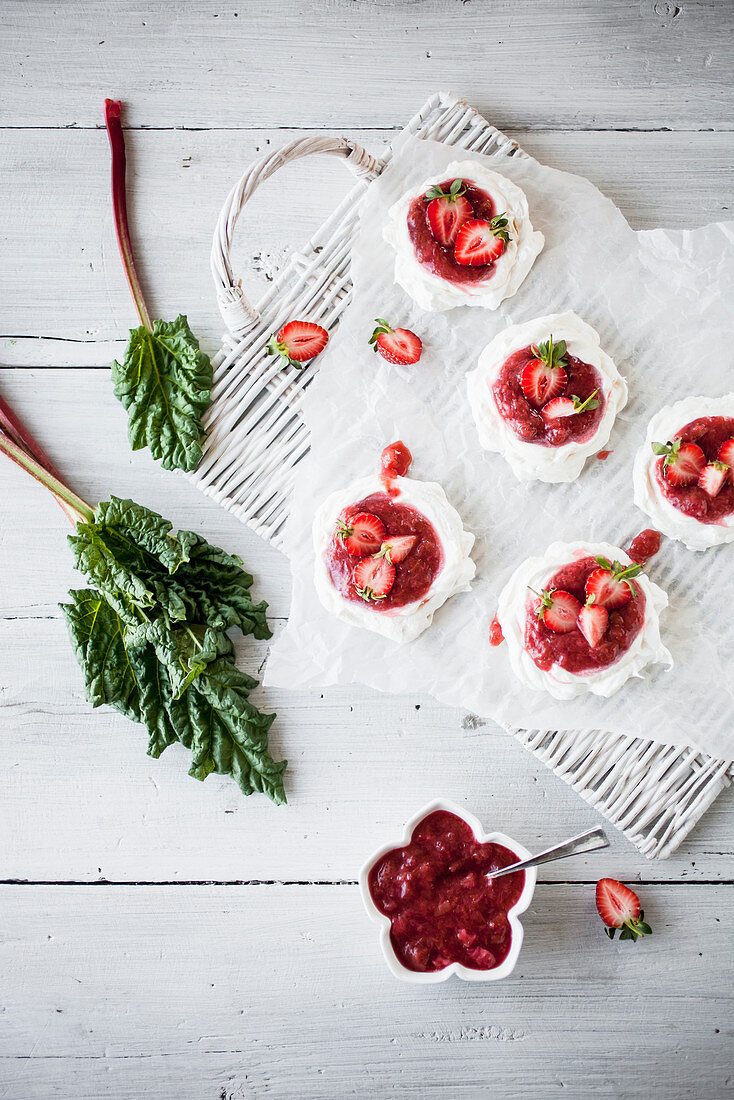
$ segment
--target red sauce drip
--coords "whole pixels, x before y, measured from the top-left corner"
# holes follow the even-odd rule
[[[712,498],[696,484],[688,486],[675,487],[668,482],[663,471],[664,457],[659,457],[655,464],[656,479],[664,497],[677,509],[705,524],[719,524],[723,518],[734,512],[734,478],[729,477],[717,495]],[[702,449],[708,462],[714,461],[723,442],[734,437],[734,417],[701,417],[684,426],[675,436],[687,442],[694,442]]]
[[[540,410],[527,401],[521,387],[520,380],[523,369],[535,357],[530,345],[513,353],[504,363],[492,386],[492,393],[498,412],[521,440],[535,444],[556,447],[574,441],[581,442],[592,437],[596,431],[603,414],[606,402],[603,392],[602,379],[597,369],[569,354],[566,369],[568,382],[563,396],[575,395],[584,401],[596,390],[600,405],[595,409],[546,423]]]
[[[632,541],[628,550],[628,554],[632,561],[641,564],[645,563],[648,559],[652,557],[659,551],[661,540],[660,532],[656,530],[648,528],[639,533]]]
[[[455,260],[452,246],[439,244],[431,232],[426,215],[429,203],[421,195],[412,201],[408,209],[407,220],[408,233],[418,262],[432,273],[452,283],[468,286],[477,284],[489,278],[494,272],[495,264],[472,266],[461,265]],[[465,180],[464,184],[466,196],[473,208],[475,218],[490,221],[496,214],[494,202],[488,193]],[[445,192],[450,188],[452,180],[447,180],[439,185]]]
[[[412,454],[402,441],[397,441],[384,448],[381,457],[381,469],[383,474],[390,478],[406,475],[412,462]]]
[[[627,604],[609,613],[609,623],[606,633],[597,646],[592,648],[577,628],[563,635],[554,632],[537,616],[538,598],[530,593],[528,598],[524,642],[525,648],[538,667],[546,671],[557,665],[574,674],[597,671],[613,664],[626,652],[643,627],[645,612],[645,597],[639,585],[635,584],[635,594]],[[585,600],[585,582],[591,572],[600,566],[590,555],[565,565],[553,575],[544,587],[563,589],[573,594],[583,604]]]
[[[396,577],[392,588],[385,598],[364,604],[379,612],[387,612],[418,600],[427,594],[443,566],[443,552],[439,538],[431,523],[419,512],[407,505],[398,503],[386,493],[375,493],[343,510],[339,517],[347,523],[349,518],[361,512],[367,512],[380,518],[390,536],[414,535],[416,542],[407,557],[396,565]],[[364,603],[353,583],[354,569],[360,558],[350,555],[337,535],[336,527],[324,556],[332,583],[343,597],[358,603]]]
[[[500,844],[478,842],[468,824],[458,816],[446,811],[436,811],[422,820],[414,830],[409,845],[392,850],[378,860],[369,873],[369,890],[375,905],[391,922],[391,942],[397,957],[407,969],[422,972],[438,971],[455,962],[476,970],[495,969],[506,957],[511,947],[511,931],[507,913],[518,901],[525,883],[525,872],[519,871],[489,882],[484,877],[488,872],[508,865],[519,857]]]
[[[602,450],[597,453],[597,458],[602,461],[606,460],[612,452],[612,450]]]
[[[501,626],[496,616],[492,620],[490,627],[490,633],[489,635],[490,645],[494,647],[501,645],[504,640],[504,637]]]

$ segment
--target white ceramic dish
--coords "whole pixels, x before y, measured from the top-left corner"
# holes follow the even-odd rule
[[[410,970],[401,963],[394,952],[390,938],[391,921],[379,911],[373,902],[368,883],[369,873],[376,862],[389,851],[408,844],[417,825],[431,813],[441,810],[454,814],[466,822],[480,843],[497,843],[517,854],[518,860],[531,858],[531,853],[525,847],[503,833],[497,832],[485,833],[482,825],[476,817],[449,800],[438,798],[427,804],[406,823],[402,838],[384,845],[367,860],[360,871],[359,882],[362,898],[368,914],[380,927],[380,943],[387,963],[394,976],[402,981],[423,984],[443,982],[453,975],[465,981],[495,981],[508,976],[515,967],[522,945],[524,932],[519,917],[530,905],[536,884],[537,870],[534,866],[525,871],[525,883],[519,899],[507,914],[511,929],[511,946],[508,954],[500,965],[490,970],[470,969],[456,962],[439,971],[419,972]]]

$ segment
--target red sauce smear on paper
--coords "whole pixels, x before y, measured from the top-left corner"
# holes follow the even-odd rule
[[[501,645],[504,640],[504,637],[501,626],[496,615],[492,620],[490,627],[490,631],[489,635],[490,645],[494,647]]]
[[[597,458],[602,461],[606,460],[613,451],[608,449],[609,450],[602,450],[597,453]]]
[[[545,422],[540,409],[529,403],[523,392],[520,381],[523,369],[535,356],[530,345],[513,353],[504,363],[492,386],[492,394],[499,414],[522,441],[555,448],[573,442],[582,442],[591,438],[598,429],[606,404],[601,376],[595,367],[569,354],[566,369],[568,380],[563,396],[576,396],[583,402],[597,390],[596,397],[600,403],[598,407],[578,414]]]
[[[715,497],[711,497],[696,484],[677,487],[669,483],[663,471],[665,459],[661,456],[655,463],[655,476],[663,496],[677,509],[705,524],[720,524],[723,518],[734,513],[734,479],[730,476]],[[704,452],[708,463],[716,460],[719,449],[726,440],[734,437],[734,418],[717,416],[699,418],[685,425],[674,437],[697,444]]]
[[[454,257],[453,246],[440,244],[432,234],[426,216],[429,203],[420,195],[412,201],[408,209],[407,218],[408,233],[418,262],[431,273],[458,285],[470,286],[485,281],[494,273],[495,264],[472,266],[459,264]],[[491,221],[497,212],[492,197],[486,192],[464,179],[465,194],[473,208],[475,219]],[[449,179],[439,185],[444,192],[448,191],[453,181]]]
[[[511,946],[511,929],[507,914],[519,899],[525,884],[525,871],[519,871],[489,882],[485,874],[516,861],[517,855],[504,846],[493,843],[479,843],[468,824],[461,818],[447,811],[436,811],[424,818],[414,829],[409,845],[391,850],[380,858],[371,869],[368,880],[370,893],[376,906],[391,922],[391,942],[397,958],[409,970],[421,972],[439,971],[456,961],[476,971],[494,969],[506,958]]]
[[[597,671],[613,664],[626,652],[642,629],[645,613],[645,597],[639,585],[633,581],[635,593],[627,604],[609,613],[609,624],[603,639],[592,648],[578,628],[564,634],[553,632],[536,613],[540,602],[536,595],[528,594],[524,642],[525,648],[538,667],[548,672],[555,664],[574,674]],[[599,567],[594,557],[589,556],[572,562],[559,569],[543,587],[561,589],[570,592],[583,604],[585,600],[585,584],[589,574]]]
[[[631,542],[628,550],[628,554],[632,561],[636,563],[643,564],[652,557],[659,551],[661,542],[661,535],[657,530],[648,528],[639,533]]]

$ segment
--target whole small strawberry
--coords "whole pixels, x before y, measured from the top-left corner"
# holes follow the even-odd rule
[[[612,940],[617,930],[621,929],[619,940],[631,940],[635,941],[643,936],[652,934],[652,928],[644,922],[644,914],[638,897],[635,892],[619,881],[609,878],[603,878],[596,885],[596,901],[597,909],[605,925],[605,932]]]

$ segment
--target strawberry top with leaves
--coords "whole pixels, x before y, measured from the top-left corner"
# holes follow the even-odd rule
[[[596,901],[597,909],[604,923],[607,936],[613,940],[617,930],[621,930],[619,939],[636,941],[646,935],[652,935],[652,929],[644,920],[644,914],[637,894],[624,884],[611,878],[603,878],[596,885]]]
[[[599,670],[615,663],[632,644],[644,625],[646,601],[642,588],[631,579],[638,575],[642,567],[638,565],[631,566],[626,578],[614,578],[612,571],[607,572],[601,561],[612,567],[619,564],[589,556],[568,563],[548,578],[542,593],[529,592],[526,607],[524,647],[538,667],[547,672],[555,665],[577,674]],[[602,588],[591,578],[602,572],[609,583],[625,589],[630,595],[621,602],[614,603],[615,593]],[[605,611],[608,620],[595,612],[583,615],[580,625],[578,619],[584,607],[597,607]],[[597,598],[597,590],[602,592],[601,598]]]
[[[400,502],[385,492],[378,492],[354,503],[340,515],[325,554],[325,560],[332,584],[346,600],[367,604],[377,612],[388,612],[419,600],[428,593],[443,566],[443,552],[438,534],[426,517],[410,506]],[[360,535],[361,545],[355,546],[352,542],[356,532]]]
[[[492,394],[497,412],[523,442],[555,447],[588,440],[596,433],[606,407],[602,378],[596,367],[577,358],[569,350],[565,340],[555,340],[550,333],[547,340],[515,351],[504,362],[492,384]]]
[[[655,478],[661,493],[672,506],[702,523],[716,524],[734,513],[734,417],[700,417],[684,426],[671,440],[655,442],[651,445],[658,458],[655,464]]]
[[[422,195],[416,197],[409,206],[407,217],[408,234],[417,260],[430,273],[457,285],[469,285],[481,282],[491,277],[493,270],[492,263],[484,263],[480,266],[467,265],[457,260],[455,249],[457,237],[464,225],[472,221],[491,223],[498,213],[491,195],[465,178],[459,181],[450,178],[435,185]],[[461,186],[454,192],[455,198],[451,200],[451,189],[458,181]],[[441,206],[432,208],[437,200]],[[454,206],[458,216],[453,218]]]

